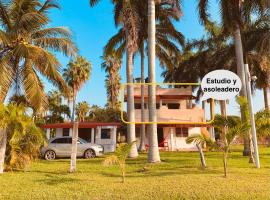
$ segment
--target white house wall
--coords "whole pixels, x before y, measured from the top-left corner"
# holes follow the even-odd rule
[[[61,128],[56,128],[56,137],[62,137],[63,135],[63,129]]]

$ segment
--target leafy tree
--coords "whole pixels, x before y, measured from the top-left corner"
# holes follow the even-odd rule
[[[76,162],[78,131],[78,122],[75,121],[75,116],[76,100],[77,94],[78,92],[86,81],[90,78],[91,70],[91,64],[84,58],[80,56],[75,59],[77,60],[71,60],[69,64],[68,63],[68,68],[64,69],[64,73],[63,75],[68,85],[71,89],[72,93],[73,104],[72,113],[73,131],[72,138],[72,147],[71,160],[70,173],[75,172],[76,168]]]
[[[1,78],[0,83],[1,88],[0,93],[0,102],[3,102],[7,96],[8,91],[13,87],[15,88],[16,95],[20,95],[22,91],[27,100],[36,111],[44,110],[47,106],[47,100],[43,85],[40,76],[45,77],[52,83],[62,88],[66,88],[65,82],[59,72],[61,64],[51,52],[60,52],[67,56],[75,56],[77,49],[71,39],[71,33],[67,28],[61,27],[48,27],[49,20],[49,11],[53,8],[59,8],[59,5],[53,1],[47,0],[43,3],[38,0],[12,0],[10,1],[0,1],[0,8],[1,12],[0,19],[0,45],[1,49],[0,54],[0,74]]]
[[[64,97],[62,93],[58,91],[52,91],[48,93],[48,99],[49,107],[48,105],[49,111],[48,109],[49,115],[46,116],[46,121],[50,123],[64,122],[64,119],[66,115],[69,119],[70,117],[70,110],[68,106],[63,104],[63,101]]]
[[[76,107],[76,114],[78,118],[78,120],[84,122],[86,117],[90,110],[90,105],[85,101],[81,102],[79,102]]]
[[[6,106],[0,104],[0,123],[1,133],[0,162],[0,173],[4,172],[3,171],[3,165],[5,160],[6,169],[10,170],[17,169],[15,170],[24,169],[30,164],[32,160],[38,158],[40,146],[45,142],[44,138],[43,133],[40,129],[36,127],[31,117],[26,114],[25,106],[21,105],[10,104]]]
[[[126,160],[131,150],[133,144],[134,146],[135,142],[135,141],[130,144],[123,144],[125,143],[119,144],[119,145],[116,150],[114,154],[106,158],[104,162],[105,165],[114,165],[116,164],[119,168],[121,172],[122,178],[122,183],[126,182],[125,181],[126,173]]]

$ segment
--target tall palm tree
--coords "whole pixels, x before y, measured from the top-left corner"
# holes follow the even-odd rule
[[[78,122],[76,122],[75,117],[76,99],[78,92],[86,81],[89,80],[91,72],[91,64],[84,58],[80,56],[75,59],[77,60],[71,60],[69,64],[68,63],[68,68],[64,69],[64,71],[63,75],[65,79],[72,91],[72,97],[73,101],[72,114],[73,129],[72,134],[72,149],[71,158],[70,173],[75,172],[76,168],[77,145],[78,135]]]
[[[87,115],[90,111],[90,107],[91,108],[89,104],[85,101],[81,102],[80,101],[77,105],[76,110],[76,114],[78,118],[78,120],[84,122]]]
[[[237,66],[237,73],[240,78],[242,82],[242,87],[240,95],[246,97],[244,65],[243,44],[242,46],[241,30],[243,27],[244,21],[249,21],[254,13],[258,13],[260,14],[264,13],[266,9],[269,9],[270,5],[268,0],[233,0],[229,1],[225,0],[220,0],[219,4],[223,27],[226,32],[232,35],[234,39],[236,60]],[[201,20],[204,24],[207,23],[209,16],[208,10],[209,4],[209,0],[199,0],[198,9],[199,7],[199,15]],[[245,140],[243,155],[250,155],[249,139],[247,137]],[[241,113],[242,119],[245,124],[246,121],[244,113]]]
[[[115,109],[119,109],[119,103],[118,98],[120,90],[121,85],[120,80],[121,82],[121,78],[119,72],[120,69],[122,64],[121,56],[120,56],[114,51],[109,54],[102,57],[103,61],[102,65],[101,63],[102,68],[106,71],[107,74],[105,82],[106,82],[107,94],[107,103],[109,107]]]
[[[126,40],[125,49],[126,47],[126,73],[127,83],[133,83],[133,58],[137,48],[136,43],[138,35],[137,27],[138,17],[136,12],[132,8],[132,3],[135,1],[127,0],[113,0],[115,8],[115,20],[121,19],[120,25],[121,24],[123,28]],[[132,84],[127,85],[127,113],[128,121],[133,122],[135,121],[134,98],[134,89]],[[138,153],[136,145],[134,142],[136,140],[135,129],[135,124],[129,124],[127,128],[128,132],[127,137],[128,144],[134,143],[132,146],[129,157],[133,158],[138,156]],[[100,1],[98,0],[90,0],[90,5],[93,6]]]
[[[183,35],[175,29],[172,20],[179,20],[180,7],[176,12],[173,8],[168,7],[164,8],[161,3],[156,6],[156,16],[157,20],[156,27],[156,44],[157,56],[164,67],[165,66],[172,69],[173,65],[169,57],[169,53],[177,54],[179,51],[178,45],[183,45]],[[144,68],[145,52],[145,42],[147,42],[148,36],[147,28],[148,26],[148,19],[147,15],[148,9],[147,0],[144,0],[144,4],[141,0],[139,1],[134,1],[132,9],[138,14],[138,30],[137,51],[140,55],[141,59],[141,83],[145,82]],[[109,40],[104,49],[104,54],[109,55],[114,52],[118,52],[116,53],[122,56],[125,51],[126,41],[124,32],[123,28]],[[141,121],[144,122],[145,121],[144,100],[144,93],[145,87],[141,85]],[[143,123],[141,126],[140,143],[139,150],[144,152],[145,148],[144,140],[145,136],[145,126]],[[116,19],[116,25],[122,19]]]
[[[0,2],[0,54],[0,74],[1,78],[0,83],[1,88],[0,93],[0,101],[3,102],[7,96],[8,91],[14,86],[16,95],[20,95],[19,92],[23,92],[25,95],[27,100],[35,110],[39,111],[45,108],[47,104],[47,100],[43,85],[39,74],[45,77],[53,83],[61,88],[66,88],[66,85],[59,71],[61,64],[51,52],[60,52],[67,56],[75,56],[77,49],[71,39],[71,33],[67,28],[61,27],[48,27],[49,19],[49,11],[53,8],[59,8],[59,5],[53,1],[47,0],[43,3],[38,0],[12,0],[10,1]]]

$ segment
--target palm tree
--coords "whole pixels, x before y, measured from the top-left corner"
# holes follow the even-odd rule
[[[1,139],[0,146],[0,174],[3,173],[4,167],[4,162],[6,165],[6,169],[25,169],[25,167],[31,163],[31,161],[39,157],[39,150],[44,141],[43,132],[38,128],[36,126],[31,117],[26,114],[26,110],[24,106],[20,105],[10,104],[6,106],[0,103],[0,135]]]
[[[76,110],[76,114],[78,118],[78,120],[84,122],[87,115],[90,111],[90,105],[85,101],[81,102],[80,101],[77,105]]]
[[[178,46],[183,44],[183,35],[175,29],[172,20],[179,20],[180,7],[177,11],[169,7],[163,8],[162,4],[158,4],[156,8],[156,16],[157,20],[156,29],[156,44],[157,56],[161,64],[171,69],[173,65],[168,57],[170,53],[177,54],[179,50]],[[143,0],[146,2],[142,4],[142,1],[134,1],[132,9],[138,14],[138,30],[137,51],[139,52],[141,59],[141,83],[145,82],[144,68],[145,52],[145,43],[148,38],[148,34],[147,29],[148,23],[147,10],[148,12],[147,0]],[[116,53],[122,56],[125,51],[125,46],[126,44],[125,33],[122,27],[113,37],[109,40],[104,49],[104,54],[109,55],[114,52],[118,52]],[[145,86],[141,85],[141,121],[145,122],[144,99]],[[145,148],[144,140],[145,136],[145,126],[143,123],[141,126],[140,143],[139,150],[144,152]],[[116,19],[116,24],[118,24],[121,19]],[[175,42],[176,41],[178,45],[176,45]]]
[[[268,0],[244,0],[246,1],[238,0],[234,0],[230,1],[224,0],[219,1],[222,21],[224,31],[232,35],[234,39],[235,47],[235,51],[237,67],[237,72],[242,82],[242,89],[239,95],[246,97],[245,80],[244,65],[243,44],[242,46],[241,30],[245,21],[250,21],[252,14],[257,13],[263,14],[266,9],[270,6]],[[209,2],[208,0],[199,0],[198,9],[199,7],[199,15],[201,20],[204,24],[208,22],[209,14],[208,12]],[[247,137],[245,140],[243,155],[250,155],[249,139]],[[242,119],[245,124],[246,119],[244,118],[245,114],[241,112]]]
[[[1,88],[0,93],[0,102],[3,102],[7,96],[8,91],[14,86],[16,95],[20,95],[23,91],[27,100],[35,110],[39,111],[45,108],[47,104],[47,100],[43,85],[39,74],[45,77],[53,83],[61,88],[66,88],[65,82],[59,72],[61,64],[51,52],[60,52],[67,56],[75,56],[77,49],[71,39],[71,33],[67,28],[61,27],[48,27],[49,19],[48,11],[53,8],[59,8],[58,4],[50,0],[46,0],[43,4],[38,0],[30,0],[26,1],[22,0],[12,0],[10,1],[0,2],[0,8],[1,12],[0,19],[0,45],[1,49],[0,54],[0,74],[1,78],[0,83]]]
[[[120,90],[121,85],[120,80],[121,82],[121,78],[119,74],[119,71],[121,67],[122,63],[121,57],[114,51],[109,54],[107,56],[107,54],[102,57],[103,61],[104,61],[101,66],[105,70],[108,75],[107,74],[106,79],[107,97],[107,103],[110,108],[117,109],[119,108],[119,103],[118,98]]]
[[[70,118],[70,108],[66,105],[63,104],[63,100],[64,98],[63,94],[59,91],[57,90],[53,90],[48,93],[48,111],[49,111],[46,117],[46,121],[50,123],[59,123],[64,122],[65,117]]]
[[[86,81],[89,80],[91,72],[91,65],[86,59],[81,56],[80,56],[75,59],[77,60],[71,60],[69,64],[67,69],[64,69],[64,73],[63,75],[65,79],[72,91],[73,104],[72,111],[73,132],[72,137],[72,147],[71,160],[70,173],[75,172],[76,168],[76,160],[77,150],[78,130],[78,122],[75,121],[75,116],[76,100],[77,94],[78,92]]]
[[[126,73],[127,83],[133,83],[133,58],[137,48],[136,43],[138,35],[137,26],[138,17],[136,12],[132,9],[132,5],[133,1],[129,0],[113,0],[115,8],[115,20],[121,18],[121,24],[123,28],[126,40]],[[128,121],[133,122],[135,121],[134,98],[134,89],[132,84],[127,85],[127,113]],[[129,124],[127,128],[128,134],[127,140],[129,144],[136,140],[135,131],[135,124]],[[138,155],[136,144],[134,143],[130,152],[129,157],[137,157]],[[98,0],[90,0],[90,5],[93,6],[100,1]]]

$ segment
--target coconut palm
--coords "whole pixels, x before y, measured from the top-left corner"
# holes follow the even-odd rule
[[[121,57],[114,51],[109,54],[102,57],[103,61],[102,65],[101,65],[104,70],[105,70],[107,74],[105,82],[106,83],[107,93],[107,102],[108,106],[114,109],[120,108],[119,107],[119,103],[118,98],[120,90],[121,84],[121,78],[119,72],[122,62]]]
[[[76,110],[76,114],[78,118],[78,120],[84,122],[87,115],[90,111],[90,105],[85,101],[81,102],[80,101],[77,105]]]
[[[202,169],[205,169],[206,167],[206,163],[203,151],[204,146],[207,145],[211,147],[212,145],[213,147],[213,141],[207,136],[203,134],[192,134],[194,135],[190,135],[186,140],[186,141],[188,144],[193,143],[195,144],[199,152],[200,156],[201,165]]]
[[[27,100],[36,111],[44,109],[47,104],[47,100],[43,85],[39,75],[46,77],[52,83],[62,88],[66,87],[65,82],[59,72],[61,64],[51,52],[60,52],[67,56],[74,56],[77,50],[74,44],[71,40],[71,33],[67,28],[61,27],[48,27],[49,19],[49,11],[53,8],[59,8],[59,5],[53,1],[47,0],[43,3],[38,0],[13,0],[9,1],[0,1],[0,8],[1,12],[0,19],[0,45],[1,49],[0,54],[0,74],[1,78],[0,83],[1,88],[0,93],[0,101],[3,102],[7,96],[8,91],[13,87],[17,96],[22,92],[24,94]]]
[[[237,66],[237,72],[242,82],[242,89],[239,95],[246,97],[245,80],[244,65],[243,44],[242,46],[241,30],[243,27],[244,22],[251,20],[253,14],[264,14],[265,10],[269,9],[270,5],[268,0],[244,0],[246,1],[239,0],[235,0],[229,1],[225,0],[221,0],[219,3],[220,10],[223,28],[224,28],[224,31],[232,35],[234,39],[236,60]],[[198,9],[199,7],[199,15],[201,20],[205,25],[209,20],[209,12],[208,14],[209,0],[199,0]],[[244,148],[243,155],[249,155],[250,151],[249,142],[246,137]],[[243,122],[246,122],[245,115],[244,113],[241,113]]]
[[[108,157],[104,160],[104,164],[108,166],[111,165],[115,165],[115,164],[120,168],[122,179],[122,183],[126,182],[125,181],[126,171],[126,160],[128,156],[130,151],[131,151],[132,145],[134,145],[135,141],[130,144],[123,144],[123,143],[118,146],[115,152],[115,154]]]
[[[91,65],[86,59],[81,56],[80,56],[75,59],[76,60],[71,60],[69,64],[68,63],[68,68],[64,69],[64,71],[63,75],[67,83],[71,89],[72,93],[73,104],[72,109],[72,120],[73,124],[72,143],[71,164],[70,168],[70,172],[75,172],[76,168],[76,158],[77,150],[78,130],[78,122],[75,121],[76,98],[79,91],[86,81],[89,80],[91,72]]]

